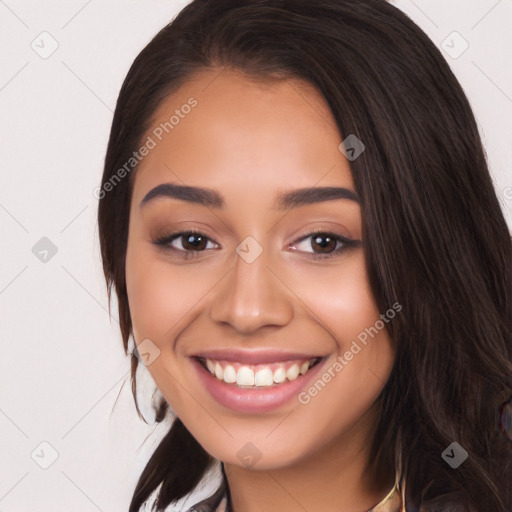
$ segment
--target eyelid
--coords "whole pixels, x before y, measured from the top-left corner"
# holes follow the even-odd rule
[[[335,232],[330,229],[322,228],[312,228],[299,238],[296,239],[294,243],[300,242],[308,238],[318,234],[321,234],[333,237],[334,238],[340,239],[348,242],[352,240],[349,236],[345,236]]]
[[[187,251],[170,246],[170,243],[178,239],[187,234],[191,234],[203,237],[209,242],[213,242],[215,245],[220,246],[209,234],[196,228],[181,228],[159,236],[154,238],[152,241],[155,245],[160,246],[163,250],[167,250],[185,254],[189,257],[194,254],[204,252],[206,252],[206,249],[202,251]]]

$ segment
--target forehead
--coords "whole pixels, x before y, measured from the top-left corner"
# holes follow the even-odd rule
[[[346,158],[338,149],[341,138],[331,111],[320,93],[310,84],[298,79],[268,80],[256,80],[239,71],[223,68],[214,68],[198,72],[160,104],[142,141],[152,140],[152,148],[139,164],[135,176],[134,199],[140,199],[148,189],[161,183],[170,181],[193,186],[206,186],[221,189],[226,197],[241,198],[244,193],[274,195],[275,190],[316,186],[339,186],[353,188],[352,175]]]

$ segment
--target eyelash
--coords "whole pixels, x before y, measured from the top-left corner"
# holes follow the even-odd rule
[[[299,243],[307,239],[320,234],[344,244],[330,253],[323,254],[319,253],[307,253],[311,259],[315,261],[328,259],[339,255],[349,249],[358,245],[360,242],[345,237],[325,230],[318,229],[311,232],[297,241]],[[189,259],[197,257],[198,253],[205,252],[206,248],[200,251],[189,251],[181,249],[177,249],[169,245],[173,241],[185,235],[195,235],[203,237],[210,241],[217,243],[212,240],[204,233],[194,229],[183,231],[176,231],[159,237],[152,241],[154,244],[160,247],[165,251],[172,251],[182,253],[181,257],[185,259]]]

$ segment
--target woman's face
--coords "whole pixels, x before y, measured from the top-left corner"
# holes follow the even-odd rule
[[[368,281],[363,250],[361,214],[348,161],[339,148],[341,139],[329,108],[317,90],[303,81],[255,82],[242,73],[215,68],[196,75],[160,105],[143,140],[146,150],[140,150],[132,197],[126,265],[127,290],[135,340],[160,391],[189,431],[211,455],[229,464],[266,469],[289,466],[325,450],[332,454],[334,449],[358,451],[366,447],[375,416],[375,401],[389,377],[394,355],[385,325],[393,315],[377,309]],[[197,187],[208,191],[203,192],[181,187]],[[320,357],[322,361],[308,369]]]

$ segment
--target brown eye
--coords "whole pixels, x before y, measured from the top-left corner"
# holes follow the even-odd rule
[[[184,249],[189,250],[197,250],[202,251],[206,246],[207,238],[199,234],[191,233],[181,235],[176,238],[182,238],[182,245]]]
[[[162,247],[166,250],[173,250],[179,252],[186,253],[203,252],[207,249],[213,247],[208,247],[208,243],[215,244],[208,236],[203,233],[194,231],[181,231],[162,236],[152,241],[154,244]]]
[[[361,242],[347,238],[343,236],[328,232],[318,231],[308,235],[308,236],[301,238],[291,249],[308,254],[311,259],[324,259],[340,255],[348,249],[360,245]]]
[[[313,248],[318,247],[320,252],[325,253],[329,253],[336,249],[337,241],[335,238],[328,235],[316,235],[312,237],[311,245]]]

